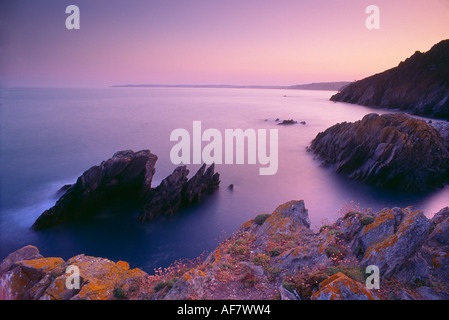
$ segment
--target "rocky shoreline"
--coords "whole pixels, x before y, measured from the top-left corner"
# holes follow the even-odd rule
[[[447,133],[449,125],[442,122],[432,123],[399,113],[381,115],[373,113],[367,115],[361,120],[351,123],[344,122],[335,125],[318,134],[311,144],[309,148],[325,165],[332,165],[337,173],[345,175],[351,179],[384,188],[391,188],[409,191],[424,191],[442,187],[449,182],[449,146]]]
[[[366,210],[346,210],[336,222],[323,226],[317,231],[311,230],[309,217],[304,201],[291,201],[280,205],[272,214],[261,214],[243,224],[233,235],[224,241],[205,259],[190,263],[179,263],[150,275],[121,261],[115,262],[102,258],[79,255],[65,261],[61,258],[43,257],[35,246],[26,246],[10,254],[0,265],[0,299],[63,300],[128,299],[132,300],[151,299],[164,300],[198,299],[215,300],[228,299],[339,300],[376,300],[449,299],[449,207],[444,208],[429,219],[420,211],[415,211],[410,208],[398,208],[384,209],[376,213]],[[379,268],[379,289],[368,289],[367,267],[373,265]],[[68,288],[66,284],[72,274],[66,272],[69,266],[79,267],[79,288]]]

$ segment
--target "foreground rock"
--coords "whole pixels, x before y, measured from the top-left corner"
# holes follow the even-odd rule
[[[446,236],[449,208],[444,209],[430,221],[422,213],[406,208],[385,209],[375,214],[349,211],[332,225],[323,226],[318,233],[309,229],[308,212],[303,201],[292,201],[279,206],[272,214],[259,216],[244,224],[235,234],[225,241],[201,264],[185,273],[161,298],[168,299],[274,299],[292,300],[305,299],[328,300],[427,299],[449,299],[447,268],[449,256],[449,244]],[[368,289],[366,285],[366,266],[376,264],[380,271],[380,290]],[[419,261],[419,267],[414,261],[423,256],[427,257]],[[438,241],[434,238],[438,234]]]
[[[143,203],[143,212],[139,218],[141,221],[148,220],[162,214],[170,215],[187,205],[197,202],[217,190],[220,181],[218,173],[214,173],[214,164],[205,171],[204,164],[191,179],[186,179],[189,172],[185,166],[179,167],[156,188],[152,188],[151,184],[155,171],[155,164],[158,158],[148,150],[144,150],[137,152],[127,150],[115,153],[112,158],[97,166],[93,166],[81,175],[73,185],[66,185],[59,191],[62,195],[53,207],[42,213],[31,227],[36,230],[47,228],[93,215],[98,212],[100,208],[110,206],[112,201],[134,201],[138,203]]]
[[[331,101],[336,101],[347,102],[367,106],[398,109],[408,111],[414,114],[445,119],[449,119],[449,40],[445,40],[433,46],[427,53],[417,52],[396,67],[386,71],[355,82],[347,86],[338,93],[331,97]]]
[[[9,267],[3,267],[5,262],[1,263],[3,271],[0,275],[0,299],[5,300],[96,300],[111,299],[118,295],[117,290],[132,280],[142,277],[147,274],[138,269],[129,269],[128,263],[121,261],[115,263],[107,259],[78,255],[66,261],[60,258],[31,257],[27,255],[20,255],[25,250],[38,252],[37,248],[28,245],[8,257]],[[70,266],[77,266],[80,275],[79,288],[75,286],[76,282],[69,278],[73,273],[68,271]]]
[[[388,187],[405,190],[415,190],[419,191],[442,187],[449,179],[449,145],[437,130],[426,122],[404,114],[369,114],[359,121],[352,123],[339,123],[318,134],[311,144],[310,149],[322,160],[327,164],[334,165],[336,172],[349,176],[349,178],[382,187]]]
[[[43,258],[35,247],[27,246],[9,255],[0,265],[0,298],[5,299],[221,299],[346,300],[409,299],[449,299],[449,207],[442,209],[430,220],[421,212],[406,208],[384,209],[376,213],[366,210],[362,212],[348,210],[333,224],[322,226],[316,233],[310,229],[310,222],[304,201],[291,201],[277,207],[272,214],[261,214],[245,223],[230,237],[221,243],[206,259],[188,263],[176,263],[163,271],[159,270],[152,276],[138,269],[130,269],[126,262],[113,262],[106,259],[79,255],[65,261],[60,258]],[[78,266],[80,273],[80,289],[69,289],[66,284],[70,273],[66,273],[67,266]],[[367,266],[378,266],[379,274],[379,290],[369,286]]]

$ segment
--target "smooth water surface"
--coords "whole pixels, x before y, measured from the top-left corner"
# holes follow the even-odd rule
[[[117,260],[123,260],[150,273],[157,267],[165,267],[177,259],[195,258],[205,251],[211,251],[226,237],[235,232],[240,225],[260,213],[271,213],[278,205],[290,200],[305,200],[314,229],[326,221],[333,221],[339,217],[339,211],[344,203],[352,201],[361,207],[379,210],[385,207],[411,206],[424,211],[428,217],[449,204],[449,188],[425,194],[393,193],[346,180],[320,164],[306,148],[317,134],[338,122],[360,120],[365,114],[387,112],[349,104],[329,102],[329,98],[334,92],[321,91],[238,89],[164,88],[41,89],[15,89],[1,90],[1,165],[0,260],[14,250],[28,244],[36,245],[44,256],[58,256],[67,259],[80,253]],[[203,130],[214,127],[224,133],[224,129],[279,129],[279,169],[274,176],[259,176],[259,165],[216,165],[221,177],[221,188],[205,202],[170,217],[142,224],[135,221],[140,209],[128,205],[101,213],[90,221],[38,232],[30,230],[33,221],[44,211],[55,204],[55,192],[66,183],[73,183],[85,170],[109,158],[118,150],[130,149],[136,151],[148,148],[159,157],[153,182],[154,187],[177,167],[170,162],[170,151],[175,142],[170,142],[170,133],[177,128],[185,128],[192,134],[192,123],[195,119],[201,121]],[[288,126],[277,125],[276,118],[301,120],[307,123]],[[188,165],[192,175],[200,165]],[[226,187],[231,184],[235,186],[232,191]]]

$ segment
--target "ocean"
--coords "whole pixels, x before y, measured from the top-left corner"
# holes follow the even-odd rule
[[[115,261],[122,260],[149,273],[155,268],[166,267],[177,260],[192,259],[213,250],[219,243],[236,231],[241,224],[261,213],[271,213],[278,205],[291,200],[304,200],[314,229],[339,218],[343,207],[349,204],[376,211],[386,207],[409,207],[421,210],[429,217],[449,204],[449,187],[426,193],[409,193],[384,190],[351,181],[322,166],[306,148],[318,133],[339,122],[360,120],[365,114],[394,112],[329,101],[330,96],[336,92],[273,89],[191,88],[1,88],[0,93],[1,122],[0,135],[1,182],[0,233],[0,260],[24,245],[36,245],[44,256],[54,256],[66,259],[78,254],[102,257]],[[177,143],[169,140],[171,132],[180,127],[192,133],[193,121],[200,121],[203,129],[212,128],[223,132],[227,129],[278,129],[278,169],[275,175],[259,175],[259,164],[217,164],[216,169],[220,174],[221,183],[218,191],[204,202],[182,211],[175,215],[144,223],[137,222],[139,207],[124,206],[100,213],[88,221],[35,232],[29,228],[38,216],[56,202],[58,189],[68,183],[73,183],[85,170],[110,158],[116,151],[148,149],[158,157],[153,185],[154,187],[177,167],[170,161],[170,150]],[[285,126],[278,125],[277,119],[292,119],[306,123]],[[188,165],[192,176],[201,165]]]

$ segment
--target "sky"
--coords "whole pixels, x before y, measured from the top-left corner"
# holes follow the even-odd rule
[[[0,0],[0,85],[14,87],[101,87],[120,84],[185,84],[288,85],[333,81],[353,81],[394,67],[418,50],[424,52],[440,41],[449,38],[449,0],[225,0]],[[70,30],[66,28],[66,8],[70,5],[77,5],[80,11],[80,29]],[[369,16],[365,11],[370,4],[379,7],[380,29],[369,30],[364,23]]]

